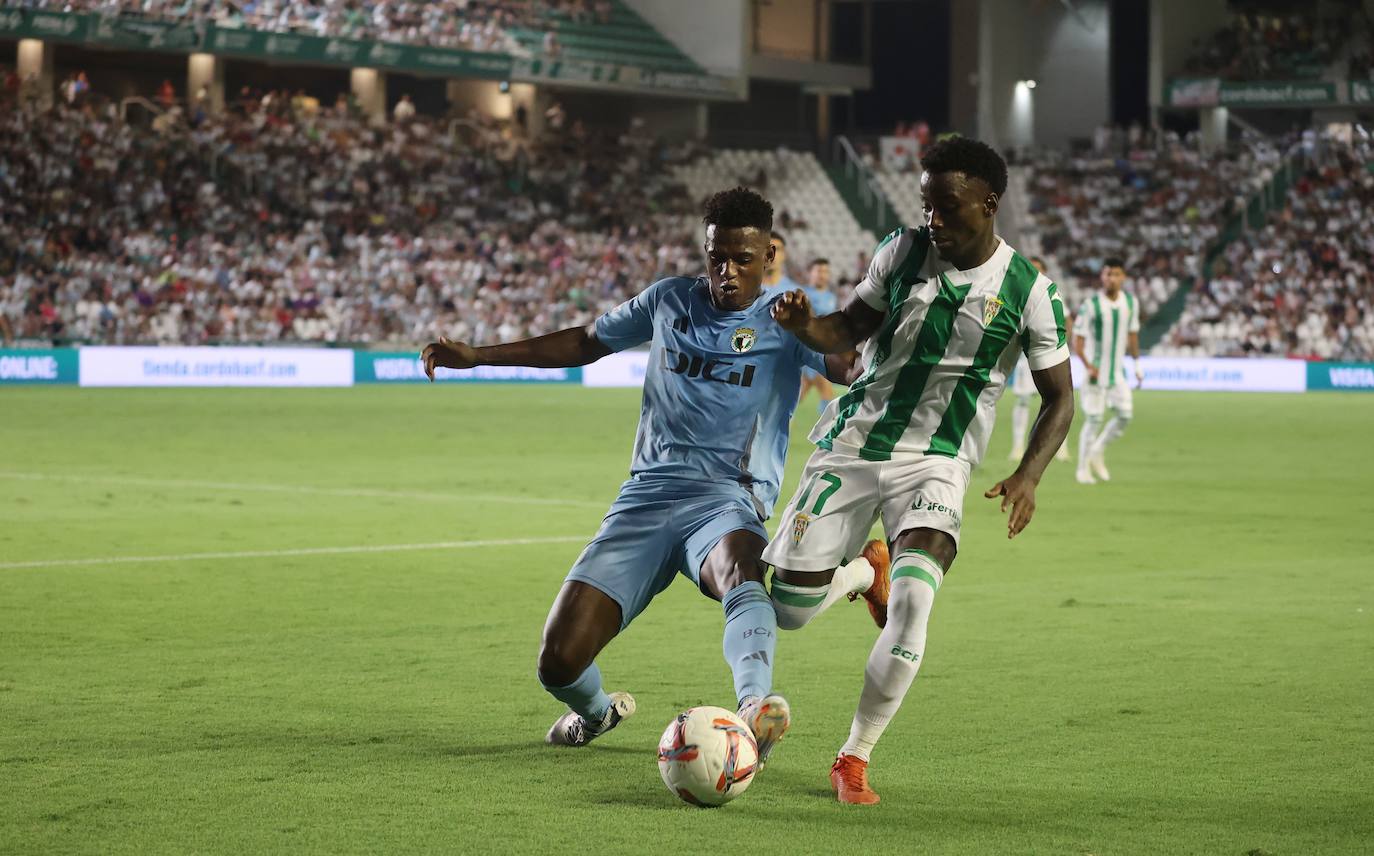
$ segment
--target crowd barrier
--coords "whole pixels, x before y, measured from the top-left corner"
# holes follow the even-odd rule
[[[87,347],[62,349],[0,349],[0,385],[79,385],[85,387],[345,387],[368,384],[426,383],[422,365],[414,352],[385,352],[322,348],[198,347]],[[1244,392],[1374,391],[1374,363],[1309,362],[1284,359],[1193,359],[1145,357],[1141,361],[1145,390],[1223,391]],[[532,383],[579,384],[589,387],[641,387],[648,370],[648,351],[629,351],[611,355],[585,368],[553,369],[484,366],[469,370],[437,369],[436,381],[451,383]],[[1083,384],[1082,366],[1074,360],[1075,383]]]

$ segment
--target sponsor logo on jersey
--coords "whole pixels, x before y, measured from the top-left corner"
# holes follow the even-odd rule
[[[911,506],[911,511],[923,511],[944,514],[952,518],[957,524],[962,522],[959,512],[954,509],[932,501],[928,501],[919,495]]]
[[[792,541],[794,546],[798,546],[806,532],[812,520],[811,516],[805,513],[797,513],[795,516],[792,531]]]
[[[754,329],[745,327],[735,329],[730,342],[732,349],[737,353],[743,353],[749,351],[753,346],[756,340],[756,334]]]
[[[993,296],[988,296],[985,301],[983,315],[983,322],[985,327],[990,325],[1005,304],[999,297]]]
[[[732,366],[741,365],[729,360],[707,359],[701,356],[695,356],[665,348],[664,353],[664,366],[669,371],[686,377],[748,388],[752,386],[756,367],[751,364],[742,364],[742,371],[731,371]]]

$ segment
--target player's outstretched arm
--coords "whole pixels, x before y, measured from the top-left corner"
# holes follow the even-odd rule
[[[826,354],[841,354],[853,351],[879,328],[885,316],[883,312],[873,308],[857,297],[851,299],[843,309],[822,317],[812,315],[810,303],[804,291],[799,289],[785,293],[776,301],[771,311],[774,318],[782,326],[791,332],[805,345],[815,351]]]
[[[1086,353],[1086,338],[1081,335],[1073,335],[1071,339],[1072,343],[1072,352],[1080,359],[1088,373],[1090,379],[1097,380],[1098,370],[1088,359]]]
[[[1011,513],[1008,523],[1009,538],[1013,538],[1029,524],[1035,509],[1035,489],[1051,459],[1067,437],[1073,416],[1072,376],[1069,361],[1065,360],[1047,369],[1032,372],[1033,380],[1042,400],[1040,411],[1030,435],[1027,451],[1016,471],[984,494],[986,498],[1002,497],[1001,509],[1005,512],[1010,507]]]
[[[480,365],[523,366],[542,368],[560,368],[586,365],[611,353],[610,349],[597,339],[592,324],[582,327],[570,328],[535,338],[490,346],[478,347],[441,337],[439,341],[428,344],[421,353],[426,375],[433,382],[435,367],[467,369]]]

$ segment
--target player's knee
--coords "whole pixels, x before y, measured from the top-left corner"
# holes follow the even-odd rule
[[[894,581],[889,595],[888,612],[888,623],[897,629],[899,640],[912,641],[916,636],[924,637],[925,631],[935,598],[935,590],[923,580],[908,578],[900,578]]]
[[[538,679],[545,686],[558,687],[567,686],[575,682],[591,663],[592,658],[576,644],[567,640],[545,638],[539,652],[537,664]]]
[[[764,583],[764,570],[758,561],[751,559],[731,559],[713,568],[712,579],[709,585],[722,597],[735,588],[747,582]]]

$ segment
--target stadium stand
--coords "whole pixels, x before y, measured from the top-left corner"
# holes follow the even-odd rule
[[[1353,15],[1364,16],[1359,2],[1311,3],[1310,8],[1285,14],[1238,12],[1233,14],[1228,24],[1199,41],[1184,67],[1184,74],[1195,76],[1211,76],[1241,80],[1321,78],[1336,60],[1350,32],[1349,27]]]
[[[0,111],[0,305],[17,337],[124,344],[301,341],[420,342],[440,328],[477,341],[512,338],[588,321],[658,276],[699,271],[699,250],[683,225],[694,220],[695,205],[665,167],[692,156],[690,145],[670,148],[633,132],[608,136],[579,130],[521,146],[497,122],[485,122],[463,137],[450,137],[438,123],[421,117],[380,130],[332,107],[312,116],[296,115],[287,97],[191,125],[167,121],[154,130],[123,123],[112,106],[93,96],[80,106],[36,113],[6,107]]]
[[[1374,149],[1367,140],[1351,145],[1309,136],[1299,155],[1304,169],[1287,194],[1287,205],[1273,213],[1261,229],[1246,233],[1225,248],[1210,280],[1190,294],[1182,317],[1154,353],[1169,356],[1288,356],[1324,360],[1374,360],[1374,233],[1368,228],[1374,217]]]
[[[1022,224],[1021,241],[1026,252],[1043,254],[1072,304],[1094,286],[1103,259],[1113,255],[1124,259],[1132,279],[1128,286],[1141,301],[1142,318],[1149,318],[1180,286],[1200,274],[1206,253],[1221,236],[1224,224],[1243,208],[1249,198],[1267,185],[1283,158],[1279,147],[1254,137],[1216,154],[1204,154],[1195,143],[1169,135],[1156,146],[1153,139],[1143,138],[1123,151],[1101,150],[1072,154],[1045,151],[1031,159],[1023,193],[1028,202],[1028,222]]]

